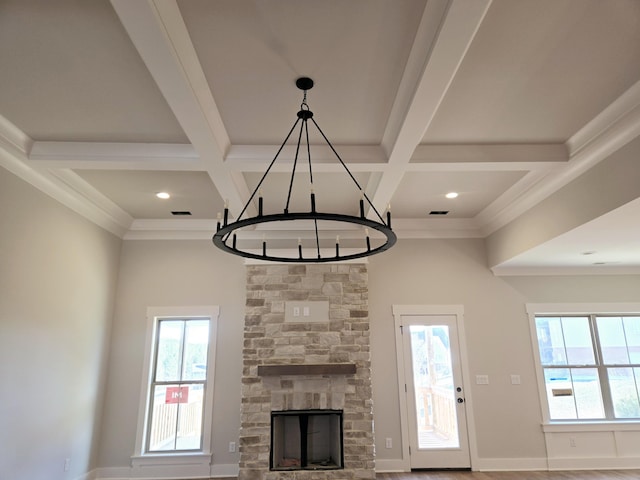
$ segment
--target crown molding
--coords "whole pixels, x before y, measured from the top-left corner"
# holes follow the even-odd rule
[[[0,165],[34,187],[72,210],[92,222],[117,236],[122,237],[129,227],[132,220],[130,216],[120,209],[72,172],[63,170],[52,172],[46,169],[36,169],[29,165],[27,155],[32,143],[30,138],[7,120],[0,116]]]
[[[521,195],[509,203],[500,211],[494,214],[492,220],[488,220],[483,228],[485,236],[490,235],[545,199],[640,135],[640,82],[638,82],[566,142],[567,150],[570,155],[569,161],[563,166],[556,169],[553,176],[547,176],[531,187],[527,193]]]
[[[633,85],[619,97],[589,122],[571,137],[566,143],[568,151],[571,157],[575,155],[586,146],[620,122],[624,117],[640,107],[640,81]]]
[[[505,267],[497,266],[490,269],[495,276],[560,276],[583,275],[640,275],[640,266],[636,267],[591,266],[559,267]]]
[[[6,118],[0,115],[0,147],[12,154],[23,158],[27,155],[31,148],[33,141],[27,134],[23,132]]]

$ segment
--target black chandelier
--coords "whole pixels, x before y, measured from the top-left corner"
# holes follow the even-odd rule
[[[303,98],[297,118],[273,159],[235,221],[229,223],[229,209],[225,204],[223,219],[219,214],[216,232],[212,240],[217,247],[231,254],[253,259],[278,262],[303,263],[317,263],[345,261],[370,256],[385,251],[396,243],[397,238],[391,227],[391,215],[388,209],[386,213],[386,221],[380,214],[339,155],[313,118],[313,113],[309,108],[306,101],[307,91],[313,87],[314,83],[312,79],[305,77],[297,78],[296,86],[304,92]],[[309,120],[313,123],[324,140],[353,182],[360,194],[359,207],[359,216],[317,211],[313,180],[308,124]],[[290,137],[299,124],[299,131],[286,202],[282,213],[270,214],[263,214],[264,201],[261,190],[261,186],[275,163]],[[283,248],[271,248],[264,236],[260,247],[254,244],[252,249],[243,245],[237,234],[240,229],[257,229],[261,226],[276,222],[294,222],[298,226],[302,220],[310,224],[308,230],[314,233],[311,239],[305,237],[305,246],[300,236],[297,240],[297,248],[293,248],[295,244],[288,245],[291,255],[283,256]],[[310,185],[310,201],[308,211],[293,212],[289,209],[299,155],[301,155],[301,143],[306,152]],[[323,234],[322,225],[326,225],[331,229],[335,229],[338,224],[347,228],[350,236],[355,226],[357,239],[350,238],[341,250],[339,234],[330,240]],[[242,218],[257,195],[258,202],[257,215],[253,217]],[[365,210],[365,200],[371,210],[373,219],[367,218]],[[282,242],[278,240],[273,242],[282,247]]]

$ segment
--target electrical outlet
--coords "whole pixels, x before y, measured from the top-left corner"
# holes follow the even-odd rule
[[[300,307],[296,307],[298,306],[294,307],[293,308],[293,316],[295,317],[299,317],[300,315]]]
[[[569,440],[570,447],[576,447],[576,438],[574,437],[570,437]]]
[[[521,384],[521,379],[520,375],[514,374],[513,374],[509,377],[511,377],[511,384],[513,385],[517,385]]]
[[[489,376],[487,375],[476,375],[476,384],[481,385],[488,385],[489,383]]]
[[[68,472],[70,469],[70,463],[71,459],[70,458],[66,458],[64,462],[64,472]]]
[[[232,453],[236,452],[236,442],[229,442],[229,452]]]
[[[392,447],[392,438],[388,437],[385,440],[385,446],[387,449],[391,449]]]

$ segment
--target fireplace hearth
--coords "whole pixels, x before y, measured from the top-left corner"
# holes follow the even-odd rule
[[[289,410],[271,412],[271,443],[270,470],[330,470],[343,468],[343,410]]]

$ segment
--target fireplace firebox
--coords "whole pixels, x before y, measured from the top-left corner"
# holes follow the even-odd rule
[[[343,469],[344,456],[343,451],[343,410],[288,410],[286,411],[272,411],[271,416],[271,443],[270,470],[320,470]]]

